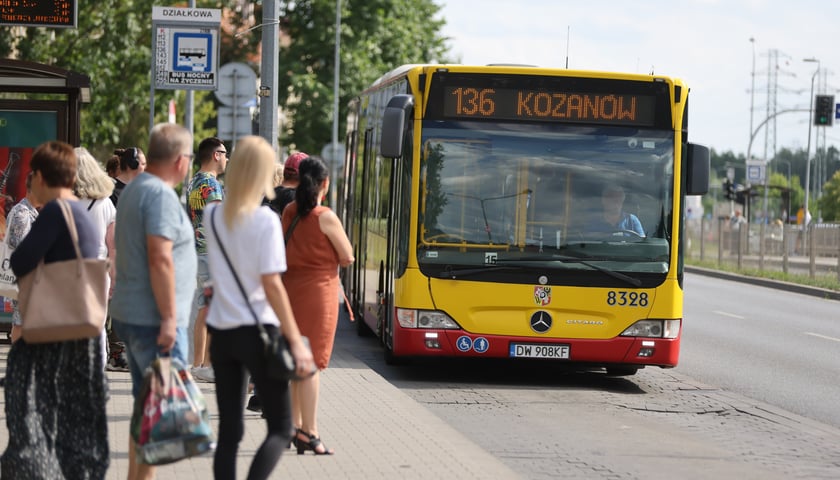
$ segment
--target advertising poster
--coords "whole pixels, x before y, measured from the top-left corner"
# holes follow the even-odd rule
[[[34,149],[43,142],[58,139],[59,110],[19,110],[0,106],[0,239],[5,236],[6,217],[11,208],[26,196],[25,180],[30,170],[29,163]],[[10,300],[0,297],[2,304],[0,311],[0,322],[11,322],[12,309]]]

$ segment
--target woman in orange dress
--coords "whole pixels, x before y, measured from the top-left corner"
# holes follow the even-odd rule
[[[329,187],[328,168],[320,158],[310,157],[301,161],[298,168],[300,183],[295,192],[295,200],[283,210],[282,223],[286,238],[287,269],[283,278],[301,334],[309,338],[314,358],[319,371],[327,367],[331,356],[338,319],[339,284],[338,267],[350,265],[354,260],[351,244],[338,217],[331,209],[320,205]],[[335,453],[321,442],[317,424],[317,409],[321,374],[317,374],[304,380],[292,382],[292,418],[297,428],[293,441],[299,455],[310,449],[317,455]]]

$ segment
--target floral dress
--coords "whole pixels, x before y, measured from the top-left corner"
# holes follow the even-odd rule
[[[101,337],[94,338],[51,343],[29,344],[22,339],[13,343],[8,353],[4,394],[8,444],[0,459],[0,478],[22,480],[104,480],[109,464],[108,428],[106,411],[107,387],[100,347]],[[19,236],[15,252],[12,257],[12,268],[18,273],[15,263],[16,257],[25,257],[33,245],[55,232],[67,229],[58,206],[46,205],[33,223],[29,234]],[[74,211],[81,246],[86,258],[93,258],[98,244],[90,233],[96,230],[83,207],[75,206]],[[48,252],[72,251],[72,244],[67,233],[65,242],[58,238]],[[20,233],[9,231],[14,236]]]

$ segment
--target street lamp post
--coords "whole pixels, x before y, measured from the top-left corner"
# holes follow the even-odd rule
[[[752,67],[751,74],[750,105],[750,129],[749,131],[751,135],[753,131],[754,109],[754,103],[755,81],[755,41],[754,37],[750,37],[749,41],[751,42],[752,46]]]
[[[811,155],[810,157],[811,134],[813,119],[813,113],[815,108],[814,101],[814,81],[820,70],[820,61],[814,57],[803,59],[804,62],[810,62],[817,63],[817,68],[812,76],[811,83],[811,87],[809,101],[809,105],[811,113],[808,120],[808,137],[806,151],[805,195],[804,204],[804,210],[803,223],[807,223],[805,219],[807,219],[809,210],[810,175]],[[807,225],[803,225],[805,233],[807,231]]]

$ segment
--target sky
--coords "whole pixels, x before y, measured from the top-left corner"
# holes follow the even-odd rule
[[[441,8],[440,17],[447,22],[441,33],[448,39],[451,55],[464,64],[514,63],[559,68],[576,69],[658,74],[680,78],[689,86],[689,141],[709,146],[717,151],[745,155],[754,132],[751,154],[756,159],[774,155],[773,129],[776,149],[804,150],[808,144],[809,112],[787,112],[776,115],[774,128],[760,127],[775,102],[775,110],[808,109],[813,78],[814,93],[833,94],[840,103],[840,44],[837,40],[840,23],[840,2],[830,0],[612,0],[434,0]],[[812,127],[811,146],[813,152],[818,130],[823,128],[826,145],[840,145],[840,119],[831,127]],[[776,79],[775,95],[769,94],[773,75]],[[802,61],[807,58],[817,58],[819,63]],[[751,133],[751,102],[753,107]]]

